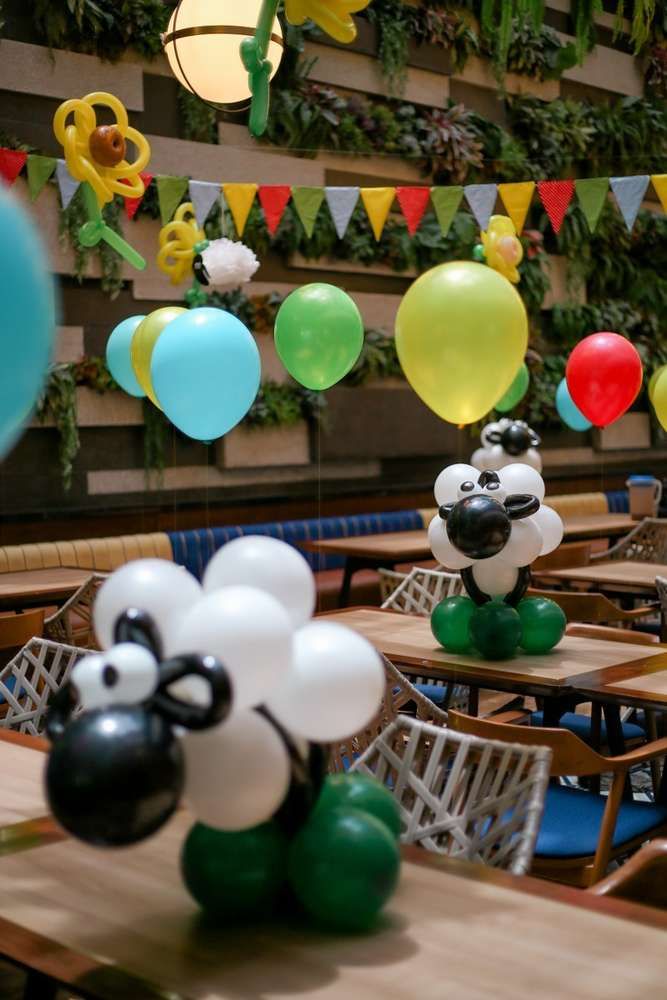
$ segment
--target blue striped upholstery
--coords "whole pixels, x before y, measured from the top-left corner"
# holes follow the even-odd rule
[[[299,542],[321,538],[353,537],[395,531],[418,530],[424,526],[418,510],[401,511],[301,520],[191,530],[169,533],[175,561],[201,579],[208,561],[227,542],[242,535],[261,534],[281,539],[299,549]],[[341,557],[322,556],[316,553],[303,552],[313,571],[342,567],[344,561]]]
[[[607,491],[606,494],[608,505],[609,513],[629,513],[629,497],[627,489],[621,490]]]

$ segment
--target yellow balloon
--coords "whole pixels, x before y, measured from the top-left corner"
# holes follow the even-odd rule
[[[399,307],[396,323],[396,346],[404,374],[414,390],[426,404],[443,419],[456,424],[467,424],[480,419],[488,413],[507,391],[523,361],[528,342],[528,323],[526,311],[518,292],[505,277],[485,265],[473,262],[457,261],[437,266],[420,277],[407,292]]]
[[[167,325],[178,316],[187,311],[184,307],[169,306],[159,309],[146,316],[134,333],[131,344],[131,361],[137,380],[148,397],[157,407],[161,409],[153,389],[150,372],[152,353],[159,336]]]
[[[653,403],[654,392],[656,384],[659,378],[667,369],[667,365],[663,365],[654,371],[649,381],[648,390],[649,401]]]
[[[652,403],[656,415],[663,429],[667,431],[667,366],[663,366],[654,375],[651,381],[653,384],[653,390]]]

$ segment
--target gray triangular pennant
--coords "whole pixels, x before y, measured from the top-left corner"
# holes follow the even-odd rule
[[[610,185],[628,230],[631,232],[650,180],[649,175],[635,175],[637,176],[617,177],[610,178]]]
[[[497,184],[473,184],[464,187],[465,196],[481,230],[486,230],[488,226],[490,218],[494,209],[497,197]]]
[[[58,160],[56,168],[56,176],[61,198],[62,208],[66,209],[69,205],[72,199],[79,187],[80,183],[71,176],[64,160]]]
[[[325,194],[327,202],[339,239],[343,239],[349,224],[352,215],[359,199],[359,187],[325,187]]]
[[[206,219],[221,191],[220,185],[215,183],[194,180],[190,180],[189,185],[189,193],[198,225],[203,228]]]

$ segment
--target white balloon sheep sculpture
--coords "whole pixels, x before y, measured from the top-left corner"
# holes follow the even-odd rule
[[[52,741],[45,784],[54,816],[71,834],[98,846],[121,846],[137,842],[160,829],[184,799],[197,820],[184,845],[181,868],[190,893],[209,912],[226,920],[262,915],[284,897],[286,886],[307,912],[322,923],[350,929],[370,925],[396,885],[399,867],[400,814],[391,792],[372,779],[354,774],[325,776],[326,752],[315,741],[342,741],[362,730],[376,715],[386,689],[383,663],[372,645],[354,631],[326,620],[312,620],[316,596],[314,577],[303,556],[285,543],[265,536],[246,536],[226,544],[208,564],[202,585],[182,567],[159,559],[131,562],[113,573],[101,588],[94,607],[94,625],[102,651],[80,659],[52,704],[46,729]]]
[[[554,510],[543,503],[545,488],[540,474],[528,465],[517,463],[505,467],[499,472],[478,470],[466,464],[451,465],[441,472],[435,483],[435,496],[439,509],[429,528],[429,542],[435,558],[448,569],[459,570],[468,595],[449,598],[435,608],[431,620],[434,636],[451,652],[468,652],[475,648],[490,660],[511,657],[518,646],[531,653],[545,653],[562,639],[566,623],[562,610],[554,602],[538,598],[524,598],[530,579],[530,565],[538,556],[548,554],[560,544],[563,534],[562,520]]]
[[[541,442],[540,436],[523,421],[503,418],[485,425],[480,435],[482,446],[475,451],[471,458],[471,464],[480,471],[497,471],[512,463],[528,464],[538,472],[542,472],[542,459],[537,449]]]

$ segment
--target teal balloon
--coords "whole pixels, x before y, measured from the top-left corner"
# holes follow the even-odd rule
[[[341,289],[327,283],[313,283],[297,289],[288,296],[280,307],[275,324],[275,343],[277,352],[289,374],[302,385],[311,390],[325,390],[336,384],[348,374],[358,359],[364,344],[364,330],[362,317],[354,301]]]
[[[513,382],[507,391],[495,405],[495,409],[502,413],[512,410],[523,398],[528,390],[530,382],[529,370],[523,362]]]
[[[0,368],[0,458],[4,457],[18,439],[33,410],[42,390],[53,350],[56,324],[56,296],[53,278],[49,272],[46,254],[30,217],[13,196],[0,185],[0,322],[0,349],[2,361]]]
[[[518,603],[517,609],[521,622],[522,634],[520,645],[528,653],[542,654],[548,652],[558,644],[565,633],[567,622],[566,616],[560,606],[551,600],[543,598],[527,598]]]
[[[477,607],[470,620],[470,635],[473,644],[485,658],[493,660],[507,659],[513,656],[522,637],[521,620],[516,609],[500,601],[491,601]]]
[[[447,650],[454,653],[464,653],[469,651],[471,645],[469,629],[470,620],[477,607],[470,598],[462,595],[458,595],[446,599],[437,604],[431,615],[431,630],[437,641]]]
[[[557,388],[555,401],[557,411],[562,421],[571,429],[575,431],[582,432],[589,430],[592,425],[578,408],[572,399],[565,378],[563,378]]]
[[[130,349],[132,339],[137,328],[146,317],[142,315],[137,315],[124,320],[113,329],[106,346],[106,361],[108,369],[115,380],[125,392],[134,397],[141,398],[146,395],[136,377],[132,363]]]
[[[166,326],[155,344],[151,361],[151,381],[157,398],[165,414],[180,431],[194,439],[209,442],[227,433],[237,425],[248,412],[259,390],[261,369],[259,352],[255,340],[244,324],[233,315],[220,309],[205,307],[193,309],[180,315]]]

